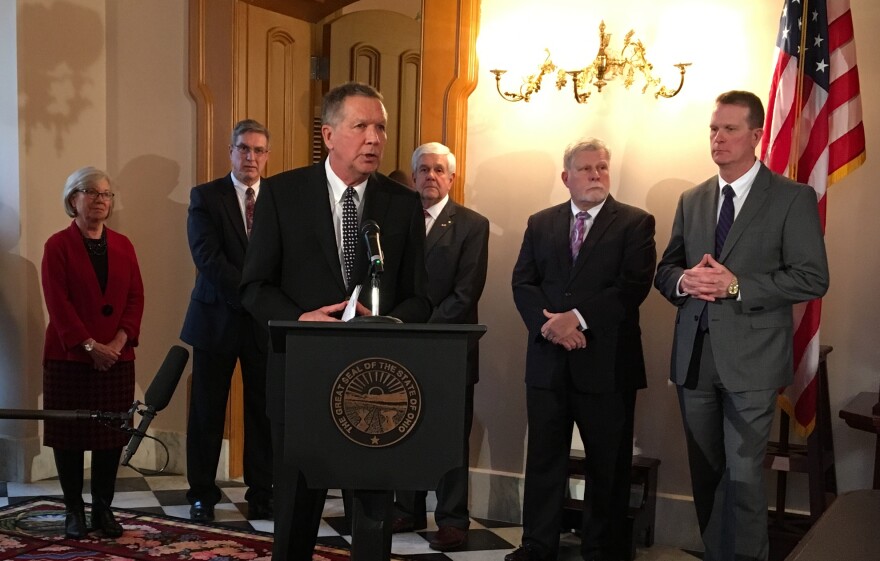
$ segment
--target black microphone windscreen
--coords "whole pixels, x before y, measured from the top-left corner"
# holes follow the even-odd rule
[[[366,235],[374,233],[379,233],[380,231],[379,225],[377,224],[375,220],[368,219],[363,222],[361,229],[361,235]]]
[[[146,391],[144,399],[146,405],[150,407],[155,411],[160,411],[167,406],[175,390],[189,357],[189,352],[184,348],[176,345],[172,346],[152,382]]]

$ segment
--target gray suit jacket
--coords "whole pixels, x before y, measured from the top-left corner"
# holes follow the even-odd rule
[[[829,284],[828,267],[816,196],[812,188],[774,173],[762,165],[747,197],[732,226],[718,260],[739,279],[740,299],[722,299],[708,304],[710,340],[721,380],[727,389],[735,392],[777,388],[790,384],[793,376],[792,337],[792,304],[822,297]],[[684,270],[699,262],[703,255],[714,253],[714,235],[717,218],[719,188],[717,175],[682,194],[676,212],[669,244],[660,261],[655,279],[655,287],[679,309],[676,317],[671,369],[671,380],[680,385],[685,383],[701,312],[705,304],[702,300],[677,296],[677,287]]]

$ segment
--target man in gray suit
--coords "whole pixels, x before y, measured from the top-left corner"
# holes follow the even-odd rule
[[[763,477],[763,460],[775,409],[777,389],[793,382],[792,305],[824,296],[830,280],[815,190],[769,171],[754,155],[763,132],[764,110],[760,99],[750,92],[732,91],[719,95],[710,123],[711,153],[719,174],[682,194],[678,204],[669,243],[659,264],[654,286],[678,308],[671,364],[671,378],[677,388],[686,435],[695,506],[706,551],[705,561],[732,560],[764,560],[768,559],[767,508]]]

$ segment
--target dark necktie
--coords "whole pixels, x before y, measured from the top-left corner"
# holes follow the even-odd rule
[[[252,187],[248,187],[246,190],[245,209],[246,225],[247,236],[249,237],[251,233],[253,225],[255,201],[255,193]]]
[[[719,257],[734,219],[734,211],[733,198],[735,194],[731,185],[725,185],[721,191],[724,197],[716,226],[715,239],[715,258]],[[708,330],[708,306],[704,305],[699,320],[699,327],[702,332]]]
[[[357,215],[356,206],[354,198],[356,192],[354,188],[349,186],[346,190],[343,196],[342,213],[342,240],[346,287],[350,286],[352,272],[355,260],[355,254],[357,238]]]
[[[734,209],[733,198],[735,194],[732,187],[726,184],[722,190],[724,198],[721,207],[715,233],[715,258],[719,257],[731,227],[734,221]]]
[[[581,211],[576,214],[575,224],[571,235],[570,246],[572,261],[576,260],[577,257],[585,236],[585,229],[586,223],[590,218],[590,214],[585,211]]]

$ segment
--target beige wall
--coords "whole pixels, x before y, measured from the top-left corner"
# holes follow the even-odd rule
[[[46,312],[33,319],[21,310],[38,311],[43,307],[38,277],[44,241],[52,234],[70,223],[61,206],[61,191],[67,175],[79,166],[92,165],[105,169],[114,179],[118,196],[109,226],[129,236],[136,247],[145,283],[146,305],[137,364],[137,395],[141,397],[171,345],[179,342],[178,335],[194,275],[185,235],[186,208],[194,174],[194,110],[187,93],[187,4],[176,0],[73,0],[39,1],[23,0],[17,3],[20,183],[8,197],[20,206],[21,241],[3,258],[6,264],[16,257],[15,293],[17,330],[4,330],[3,342],[20,350],[0,367],[0,376],[8,385],[20,375],[28,383],[15,385],[16,408],[40,407],[41,377],[40,360]],[[36,423],[32,421],[0,422],[0,435],[28,435],[21,445],[29,449],[22,476],[38,478],[52,472],[52,458],[44,453],[31,461]],[[157,418],[154,429],[185,430],[185,387],[182,383],[167,411]],[[153,447],[148,445],[139,460],[149,466]],[[18,478],[22,467],[5,466],[3,470]],[[18,371],[11,367],[17,360],[24,366]],[[4,301],[9,293],[4,274]]]
[[[491,220],[489,287],[481,302],[481,318],[490,328],[482,343],[481,382],[477,388],[472,449],[477,466],[492,472],[522,473],[526,424],[523,378],[525,330],[513,306],[509,280],[529,214],[569,198],[560,178],[562,153],[566,144],[582,136],[599,136],[612,147],[612,193],[620,200],[647,209],[656,216],[658,253],[666,247],[678,194],[716,172],[708,152],[708,120],[716,94],[729,89],[750,89],[766,100],[781,1],[753,0],[691,0],[591,2],[571,0],[537,3],[527,0],[483,0],[479,41],[480,81],[469,103],[466,202]],[[854,432],[837,419],[837,410],[858,391],[878,390],[878,351],[873,325],[880,309],[873,280],[880,274],[880,263],[870,241],[880,236],[877,215],[880,194],[869,178],[877,174],[878,95],[876,91],[877,63],[871,56],[880,44],[874,29],[880,21],[880,5],[871,0],[853,0],[868,147],[867,164],[829,191],[827,239],[832,277],[831,289],[823,306],[822,342],[835,348],[829,359],[831,395],[840,490],[870,487],[872,439],[867,434]],[[542,61],[544,46],[571,67],[586,65],[596,51],[599,18],[604,18],[616,46],[631,27],[645,43],[656,70],[672,82],[678,74],[671,63],[692,62],[683,91],[676,98],[659,100],[614,83],[579,107],[569,91],[556,92],[553,75],[529,103],[509,103],[498,97],[490,68],[509,68],[516,60],[530,56],[534,66]],[[660,489],[669,500],[691,497],[684,443],[674,389],[667,382],[674,309],[654,290],[642,307],[642,325],[650,388],[639,393],[636,425],[637,443],[647,455],[661,458]],[[794,477],[792,505],[808,508],[802,477]],[[509,91],[519,87],[515,78],[533,70],[509,72],[502,83]],[[566,41],[582,46],[566,55]],[[692,517],[690,506],[680,515]]]

